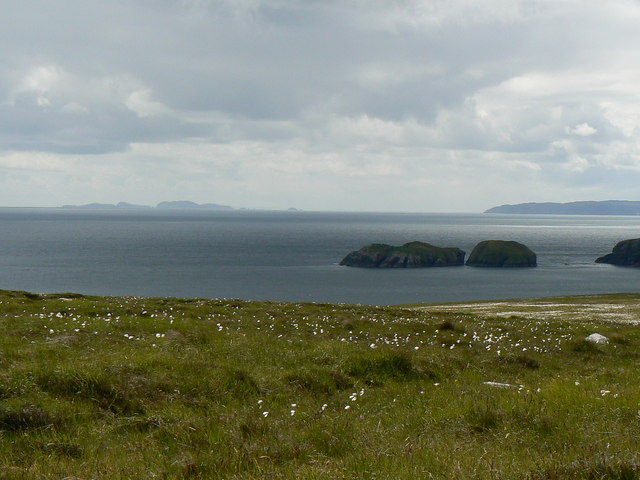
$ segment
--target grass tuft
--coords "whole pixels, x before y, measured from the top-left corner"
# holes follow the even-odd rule
[[[42,444],[40,448],[44,452],[50,455],[54,455],[68,457],[76,459],[81,457],[83,453],[83,450],[81,446],[77,444],[72,442],[67,442],[51,441]]]
[[[90,402],[101,409],[106,410],[118,415],[128,415],[144,413],[144,407],[121,386],[116,385],[115,380],[102,375],[97,376],[76,372],[69,372],[49,371],[39,376],[37,382],[43,391],[70,398],[79,398]]]
[[[223,391],[227,392],[232,395],[243,399],[246,396],[255,396],[262,392],[257,382],[247,371],[240,369],[230,369],[224,371],[223,376],[222,384],[221,384]]]
[[[556,466],[549,468],[542,472],[534,473],[529,476],[532,480],[571,480],[575,479],[596,480],[636,480],[640,479],[640,465],[632,461],[619,461],[607,459],[585,460],[584,459],[565,466]]]
[[[357,378],[378,379],[384,378],[403,379],[415,378],[418,374],[415,369],[410,355],[404,352],[385,351],[371,358],[358,358],[351,362],[347,369],[349,375]]]
[[[616,332],[609,335],[609,339],[610,339],[612,343],[620,345],[628,346],[631,343],[629,339],[621,333]]]
[[[337,390],[351,387],[352,383],[345,377],[342,378],[337,374],[318,369],[306,370],[291,373],[284,376],[284,381],[294,389],[316,394],[328,395],[333,393]]]
[[[443,331],[459,332],[463,333],[465,330],[462,326],[449,319],[445,319],[437,326],[438,330]]]
[[[574,352],[583,354],[588,356],[591,355],[597,355],[604,354],[604,352],[598,345],[583,338],[582,339],[576,340],[571,344],[571,350]]]
[[[59,427],[63,425],[63,419],[60,415],[49,412],[37,406],[29,405],[13,408],[0,405],[0,430],[12,432],[24,431],[38,429],[45,429],[55,427]]]
[[[466,420],[472,431],[479,433],[485,433],[498,427],[502,422],[505,414],[491,405],[481,405],[479,406],[475,406],[466,414]]]
[[[321,455],[329,457],[344,457],[353,451],[355,442],[355,435],[352,423],[348,421],[344,422],[324,422],[319,425],[308,433],[309,440],[312,445]]]
[[[540,369],[540,362],[536,359],[529,355],[523,354],[508,354],[501,357],[502,361],[508,364],[524,367],[528,369]]]

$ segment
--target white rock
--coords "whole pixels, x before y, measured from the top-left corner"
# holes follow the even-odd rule
[[[483,384],[494,387],[499,388],[514,388],[518,386],[506,383],[505,383],[490,381],[484,381]]]
[[[609,343],[609,339],[605,336],[598,333],[593,333],[591,334],[585,338],[586,341],[598,344],[604,345]]]

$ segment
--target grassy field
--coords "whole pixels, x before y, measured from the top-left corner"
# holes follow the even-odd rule
[[[388,307],[186,299],[44,295],[3,291],[0,295],[0,479],[162,479],[185,478],[222,479],[640,479],[640,295],[618,295],[485,303]],[[599,347],[583,339],[594,331],[607,336],[611,343]]]

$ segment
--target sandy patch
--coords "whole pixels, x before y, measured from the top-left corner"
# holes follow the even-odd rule
[[[577,301],[564,303],[552,301],[520,301],[480,302],[440,305],[432,305],[415,308],[432,312],[457,312],[478,315],[482,317],[517,317],[540,320],[547,319],[576,321],[584,320],[631,324],[640,324],[640,302],[618,301],[607,302],[581,301]]]

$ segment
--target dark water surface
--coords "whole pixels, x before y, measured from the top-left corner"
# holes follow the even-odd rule
[[[640,289],[640,270],[593,263],[595,258],[610,252],[615,243],[623,239],[640,237],[640,217],[455,214],[412,214],[237,211],[217,212],[136,210],[86,211],[47,209],[0,209],[0,288],[47,292],[74,292],[105,295],[170,296],[384,304],[532,297],[613,292],[634,292]],[[369,270],[341,267],[337,264],[346,253],[372,242],[400,244],[419,239],[439,246],[457,246],[469,253],[477,242],[488,239],[517,240],[537,252],[539,268],[510,270],[457,267],[430,269]]]

